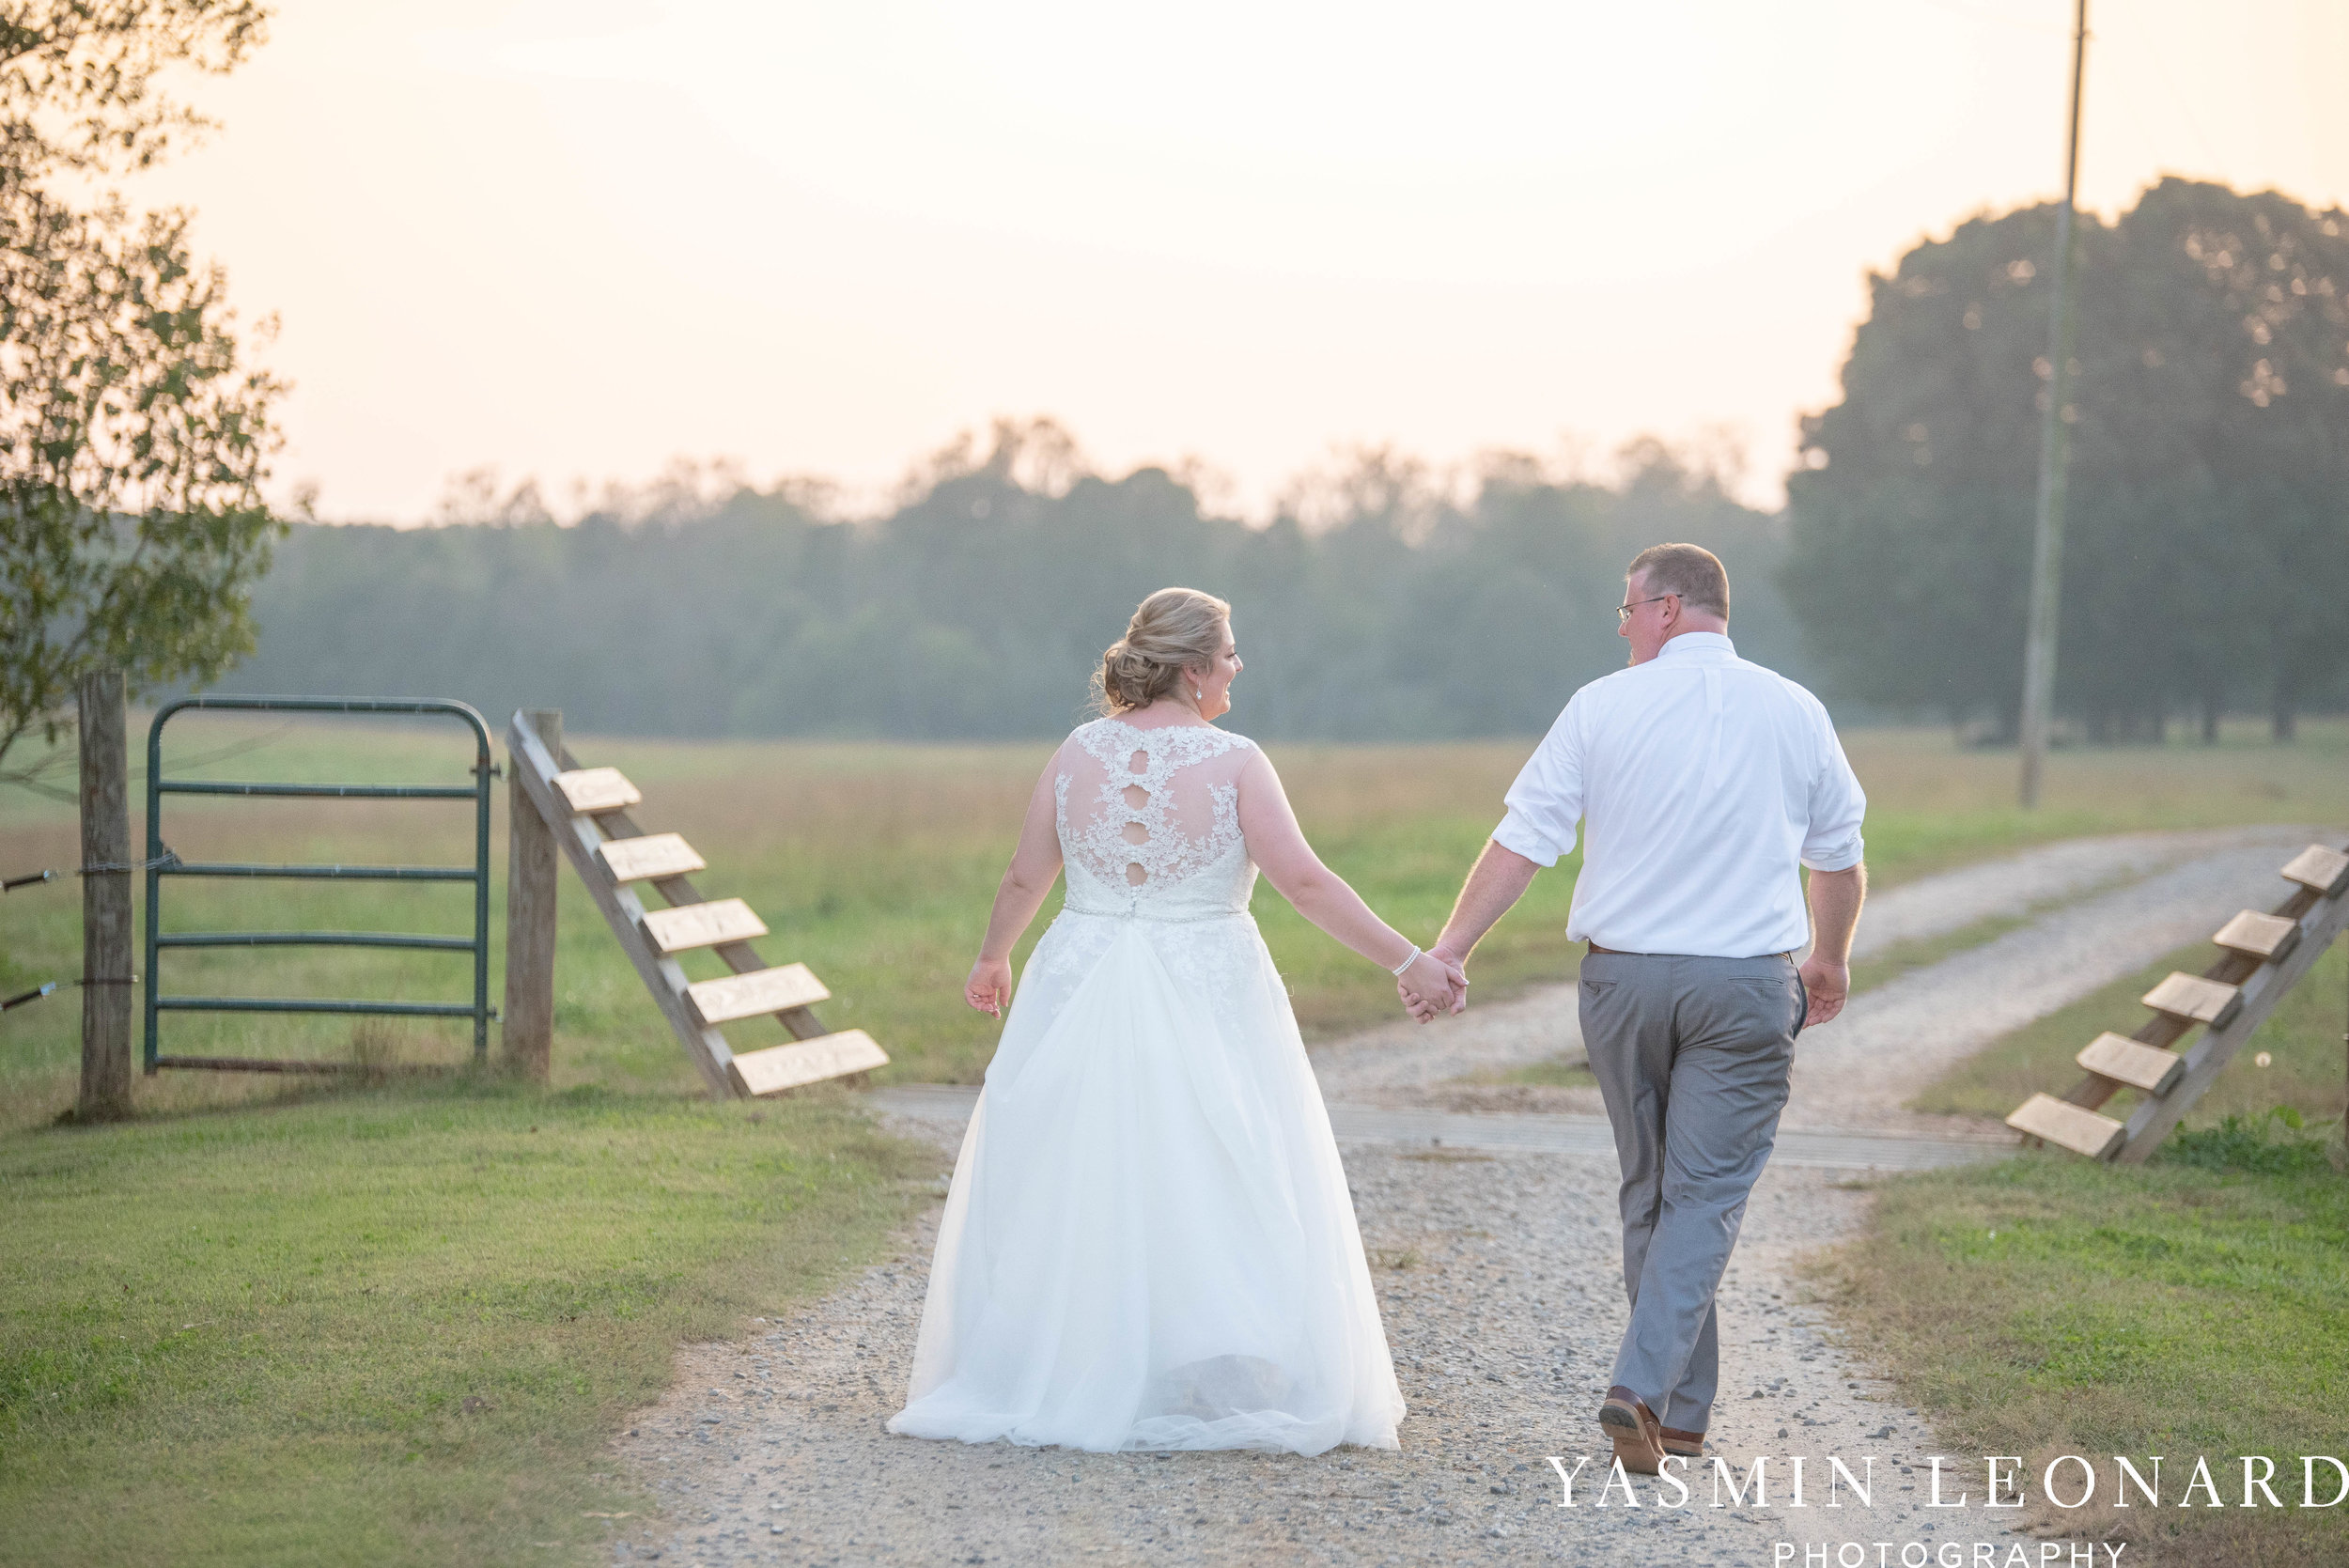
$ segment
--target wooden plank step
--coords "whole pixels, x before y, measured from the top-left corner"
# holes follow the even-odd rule
[[[863,1030],[848,1030],[799,1042],[735,1055],[729,1065],[729,1073],[746,1094],[770,1094],[819,1080],[886,1064],[889,1059],[881,1048]]]
[[[631,838],[605,840],[598,852],[616,881],[625,882],[681,876],[706,868],[707,862],[677,833],[659,833]]]
[[[767,934],[768,928],[745,902],[738,897],[646,912],[643,919],[644,930],[663,955],[726,942],[748,940]]]
[[[606,767],[564,771],[556,774],[552,781],[575,815],[617,810],[642,802],[641,793],[617,768]]]
[[[2212,939],[2217,945],[2268,961],[2280,960],[2296,943],[2299,937],[2299,923],[2288,918],[2247,909],[2232,917]]]
[[[2166,1094],[2185,1072],[2185,1060],[2180,1054],[2108,1032],[2103,1033],[2078,1053],[2075,1061],[2083,1068],[2155,1095]]]
[[[2281,869],[2282,877],[2317,891],[2327,897],[2337,896],[2349,885],[2349,855],[2320,845],[2310,845]]]
[[[2123,1122],[2044,1094],[2036,1094],[2005,1119],[2006,1126],[2094,1159],[2106,1159],[2122,1142],[2125,1129]]]
[[[714,1027],[726,1022],[809,1006],[829,999],[831,992],[803,964],[796,963],[694,984],[687,988],[687,997],[705,1026]]]
[[[597,822],[575,812],[552,782],[565,770],[524,715],[517,714],[507,732],[510,768],[507,776],[550,831],[665,1018],[714,1094],[730,1095],[736,1091],[725,1065],[731,1051],[722,1033],[697,1027],[682,994],[687,981],[678,963],[659,954],[642,927],[645,908],[633,891],[612,880],[596,856],[600,843]]]
[[[2224,1026],[2240,1005],[2240,990],[2236,986],[2174,970],[2171,974],[2141,998],[2142,1004],[2156,1011],[2200,1021],[2215,1029]]]

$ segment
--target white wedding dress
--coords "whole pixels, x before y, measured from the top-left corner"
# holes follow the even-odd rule
[[[959,1153],[935,1252],[906,1408],[886,1423],[894,1434],[1103,1451],[1252,1448],[1317,1454],[1342,1442],[1393,1449],[1403,1405],[1342,1167],[1284,988],[1248,909],[1256,873],[1238,824],[1238,778],[1252,743],[1206,725],[1143,729],[1107,718],[1075,730],[1054,759],[1066,902],[1029,960]]]

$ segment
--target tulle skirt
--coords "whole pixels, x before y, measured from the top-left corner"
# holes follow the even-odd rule
[[[934,1258],[907,1406],[887,1424],[897,1435],[1108,1451],[1251,1448],[1315,1454],[1342,1442],[1392,1449],[1404,1410],[1337,1149],[1283,988],[1249,916],[1183,924],[1064,913],[1031,961],[959,1152]]]

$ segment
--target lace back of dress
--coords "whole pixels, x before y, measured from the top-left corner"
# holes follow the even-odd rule
[[[1112,718],[1081,726],[1062,748],[1055,779],[1064,860],[1104,886],[1100,891],[1131,907],[1153,900],[1222,860],[1241,842],[1237,820],[1237,780],[1252,747],[1243,738],[1209,727],[1186,725],[1144,730]],[[1079,889],[1072,877],[1072,902]]]

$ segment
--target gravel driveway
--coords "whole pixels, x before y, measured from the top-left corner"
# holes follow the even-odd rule
[[[1613,1160],[1355,1146],[1346,1157],[1408,1410],[1398,1452],[1339,1448],[1315,1459],[1245,1452],[1116,1455],[894,1438],[880,1425],[902,1404],[935,1224],[933,1213],[893,1257],[827,1301],[759,1330],[748,1343],[688,1346],[677,1386],[616,1447],[653,1484],[665,1510],[660,1529],[615,1541],[614,1561],[675,1564],[1059,1563],[1579,1563],[1585,1561],[1773,1565],[1779,1545],[1862,1543],[1872,1563],[1877,1543],[2004,1542],[2006,1523],[1978,1508],[1923,1509],[1929,1434],[1886,1386],[1843,1364],[1819,1312],[1788,1280],[1796,1253],[1849,1234],[1863,1219],[1864,1192],[1828,1171],[1771,1169],[1757,1188],[1737,1254],[1720,1293],[1726,1383],[1712,1435],[1743,1481],[1754,1455],[1766,1455],[1769,1506],[1715,1506],[1710,1477],[1699,1471],[1688,1508],[1642,1479],[1629,1509],[1619,1487],[1595,1507],[1608,1451],[1592,1421],[1626,1315],[1618,1275]],[[1829,1453],[1873,1483],[1870,1507],[1819,1508]],[[1548,1456],[1590,1460],[1567,1510]],[[1807,1510],[1785,1508],[1794,1455],[1805,1458]],[[1976,1459],[1968,1498],[1983,1497]]]
[[[1345,1157],[1408,1408],[1399,1452],[1341,1449],[1313,1459],[1243,1452],[1109,1455],[890,1437],[880,1424],[903,1404],[937,1211],[902,1237],[894,1255],[832,1296],[754,1327],[749,1343],[686,1346],[674,1388],[614,1445],[661,1499],[659,1521],[612,1524],[614,1561],[674,1564],[1059,1563],[1798,1563],[1857,1545],[1855,1560],[1974,1560],[1977,1543],[2006,1561],[2016,1514],[1984,1513],[1982,1457],[1949,1456],[1950,1508],[1926,1508],[1931,1434],[1843,1349],[1796,1281],[1799,1253],[1850,1236],[1865,1219],[1865,1182],[1821,1165],[1772,1164],[1756,1188],[1720,1298],[1725,1382],[1710,1436],[1737,1472],[1766,1455],[1769,1501],[1716,1506],[1711,1473],[1699,1470],[1686,1508],[1651,1482],[1600,1498],[1594,1479],[1608,1452],[1593,1420],[1625,1321],[1611,1157],[1570,1152],[1492,1151],[1354,1140]],[[2307,833],[2264,829],[2241,834],[2139,835],[2060,846],[1895,890],[1869,906],[1873,942],[1925,937],[2133,878],[1987,945],[1901,977],[1803,1041],[1788,1126],[1906,1131],[1898,1104],[1949,1060],[2208,929],[2240,902],[2266,903],[2276,865]],[[1397,1102],[1472,1065],[1552,1057],[1573,1015],[1568,986],[1443,1026],[1387,1028],[1315,1056],[1329,1099]],[[963,1095],[901,1094],[888,1124],[938,1147],[942,1178],[960,1133]],[[1829,1454],[1873,1483],[1868,1506],[1822,1507]],[[1550,1458],[1591,1457],[1567,1509]],[[1794,1458],[1804,1460],[1807,1509],[1788,1508]]]

